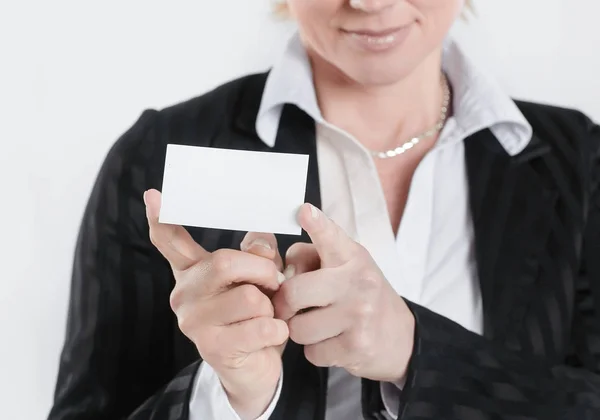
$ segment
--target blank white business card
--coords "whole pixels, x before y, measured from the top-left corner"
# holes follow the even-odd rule
[[[249,231],[301,235],[301,228],[296,219],[298,209],[304,203],[305,195],[309,156],[305,155],[247,151],[188,146],[169,144],[167,148],[162,193],[162,203],[159,222],[187,226],[243,231]]]

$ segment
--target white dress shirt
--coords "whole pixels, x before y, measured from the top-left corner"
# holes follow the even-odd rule
[[[483,330],[482,304],[474,254],[474,241],[468,194],[468,186],[463,139],[482,129],[489,127],[509,154],[515,155],[525,148],[532,135],[532,129],[514,103],[491,77],[477,69],[451,39],[444,45],[443,68],[452,86],[454,115],[448,120],[437,142],[416,169],[398,232],[395,236],[388,215],[385,198],[373,159],[368,151],[352,136],[324,120],[317,103],[309,60],[297,33],[292,38],[282,57],[273,67],[268,77],[256,123],[258,135],[269,146],[274,146],[283,104],[294,103],[315,120],[317,127],[317,153],[323,211],[353,238],[368,250],[397,293],[454,321],[473,332],[481,334]],[[215,372],[208,364],[202,363],[197,376],[190,404],[190,420],[220,419],[225,420],[240,420],[231,406]],[[340,368],[330,368],[329,373],[326,420],[361,420],[361,381]],[[382,395],[386,411],[383,416],[396,419],[399,402],[399,384],[382,383]],[[267,420],[274,409],[280,395],[282,378],[273,401],[259,420]]]

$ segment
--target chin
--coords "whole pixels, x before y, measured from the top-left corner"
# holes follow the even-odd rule
[[[351,80],[359,84],[366,86],[385,86],[395,84],[407,77],[411,73],[411,69],[392,65],[383,65],[382,64],[372,65],[351,66],[341,67],[342,72]]]

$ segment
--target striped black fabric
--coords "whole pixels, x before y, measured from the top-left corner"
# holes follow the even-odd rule
[[[576,111],[522,102],[517,103],[534,128],[534,139],[524,152],[512,158],[505,153],[491,132],[485,129],[466,140],[466,154],[475,231],[476,255],[484,306],[484,336],[480,336],[412,302],[408,303],[416,318],[415,345],[407,384],[401,395],[401,419],[527,420],[575,420],[600,419],[600,128]],[[146,110],[135,125],[115,143],[102,166],[83,217],[74,260],[68,324],[50,420],[84,419],[187,420],[191,388],[200,360],[194,345],[181,334],[168,302],[174,282],[168,265],[149,242],[142,195],[147,188],[160,189],[167,143],[268,151],[256,134],[254,125],[265,80],[265,73],[234,80],[198,98],[161,111]],[[271,418],[279,420],[323,420],[325,414],[327,370],[314,367],[303,356],[302,347],[291,342],[284,354],[285,379],[282,396]],[[274,152],[310,154],[306,201],[320,205],[314,122],[298,108],[285,106]],[[191,235],[208,250],[238,246],[245,233],[189,228]],[[363,379],[362,413],[366,419],[380,419],[382,407],[378,383]],[[302,237],[278,236],[282,253],[296,240],[309,241],[305,233]]]

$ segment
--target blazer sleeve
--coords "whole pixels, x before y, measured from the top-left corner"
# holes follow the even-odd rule
[[[585,420],[600,419],[600,127],[590,123],[591,142],[582,148],[583,164],[590,168],[588,182],[591,190],[579,272],[576,286],[570,350],[561,364],[552,365],[540,359],[511,351],[463,328],[450,320],[411,302],[407,302],[416,319],[415,343],[413,356],[409,365],[409,375],[406,386],[401,394],[399,419],[478,419]]]
[[[159,187],[157,173],[163,168],[156,157],[164,154],[154,140],[156,111],[146,111],[134,125],[111,148],[100,170],[86,207],[78,236],[74,258],[66,336],[61,354],[53,404],[48,420],[145,419],[175,420],[187,416],[187,401],[199,361],[178,373],[173,362],[173,339],[177,323],[169,306],[169,295],[173,285],[172,274],[167,263],[153,247],[149,239],[142,194],[145,189]]]

